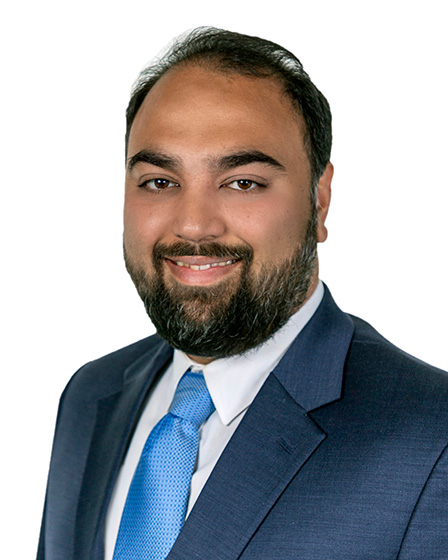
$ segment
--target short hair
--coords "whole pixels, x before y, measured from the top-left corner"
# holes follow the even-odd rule
[[[267,40],[211,27],[200,27],[177,38],[166,53],[154,63],[149,65],[142,71],[134,85],[126,114],[126,151],[133,121],[147,94],[159,79],[171,68],[183,63],[208,64],[218,71],[248,75],[261,78],[275,78],[279,81],[305,123],[304,142],[310,165],[312,189],[313,192],[330,159],[332,139],[330,107],[326,99],[313,83],[297,57],[289,51],[277,44]]]

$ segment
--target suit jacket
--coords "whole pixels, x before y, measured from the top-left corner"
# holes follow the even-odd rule
[[[262,387],[215,467],[169,555],[168,560],[268,560],[276,559],[327,560],[444,560],[448,559],[448,375],[419,361],[391,345],[364,321],[340,312],[327,289],[322,304]],[[51,463],[38,560],[102,560],[104,520],[114,483],[148,391],[172,358],[172,349],[155,335],[84,366],[71,380],[61,398]]]

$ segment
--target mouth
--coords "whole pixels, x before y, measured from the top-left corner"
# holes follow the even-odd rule
[[[216,257],[196,256],[184,256],[173,259],[166,256],[164,260],[173,276],[180,282],[191,285],[203,285],[212,284],[221,280],[228,276],[237,266],[242,261],[239,259],[233,259]]]
[[[237,259],[231,259],[226,261],[220,261],[220,260],[202,264],[195,264],[177,260],[178,261],[173,261],[177,266],[189,268],[196,271],[202,271],[217,267],[225,267],[233,264],[237,262]]]

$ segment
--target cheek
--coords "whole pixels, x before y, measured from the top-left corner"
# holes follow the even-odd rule
[[[129,225],[130,228],[136,229],[144,231],[153,229],[158,227],[166,218],[169,213],[163,210],[167,210],[166,205],[162,204],[160,200],[152,199],[150,194],[143,190],[137,190],[131,187],[125,192],[124,209],[124,217],[125,225]]]
[[[152,211],[148,206],[129,199],[125,199],[124,212],[124,242],[127,250],[135,254],[142,251],[146,252],[151,249],[158,237],[158,233],[161,228],[161,216]]]
[[[251,245],[259,259],[274,262],[280,262],[289,257],[294,253],[305,234],[308,217],[304,208],[300,212],[291,204],[283,206],[274,204],[265,209],[265,211],[247,215],[244,221],[244,233],[241,234],[245,241]]]

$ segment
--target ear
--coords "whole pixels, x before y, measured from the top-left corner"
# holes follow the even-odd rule
[[[329,209],[331,197],[331,185],[334,169],[333,165],[329,162],[318,183],[317,192],[318,225],[317,230],[317,240],[321,243],[327,239],[328,232],[325,223]]]

